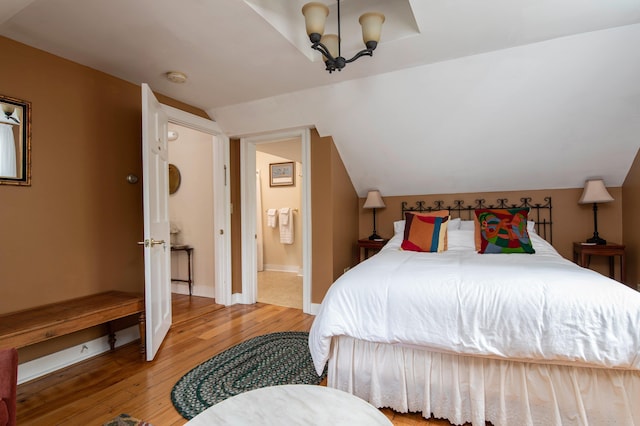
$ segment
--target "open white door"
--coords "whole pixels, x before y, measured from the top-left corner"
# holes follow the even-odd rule
[[[142,116],[143,184],[144,234],[145,283],[146,349],[147,362],[153,360],[171,325],[172,315],[171,306],[170,259],[170,242],[168,172],[167,115],[147,84],[142,84]]]

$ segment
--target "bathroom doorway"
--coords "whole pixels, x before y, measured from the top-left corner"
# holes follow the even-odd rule
[[[290,139],[256,144],[256,212],[257,302],[302,309],[303,288],[302,271],[302,223],[299,214],[302,210],[302,158],[300,137]]]
[[[241,138],[240,151],[241,156],[242,232],[242,293],[237,300],[241,303],[253,304],[258,300],[258,268],[261,264],[263,271],[283,273],[299,286],[301,277],[302,283],[302,308],[304,313],[311,313],[311,227],[310,166],[310,130],[305,128],[252,137]],[[282,240],[282,209],[289,211],[289,232],[293,232],[292,241]],[[269,209],[275,215],[276,223],[270,225],[268,221]],[[286,294],[286,289],[275,289],[275,293]],[[296,307],[300,307],[299,296],[295,296],[297,302]],[[286,301],[272,302],[285,306]],[[267,289],[259,297],[266,296]],[[282,278],[274,280],[284,282]],[[257,242],[260,236],[262,243]]]

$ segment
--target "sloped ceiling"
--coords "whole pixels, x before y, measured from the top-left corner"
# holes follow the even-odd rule
[[[318,57],[305,52],[304,22],[299,10],[305,1],[229,0],[190,1],[144,0],[7,0],[0,13],[0,34],[138,84],[148,82],[154,90],[206,110],[231,137],[268,132],[300,126],[316,126],[321,134],[332,136],[359,195],[374,187],[389,195],[581,187],[587,177],[601,176],[609,186],[621,186],[640,145],[640,0],[406,0],[343,0],[343,50],[356,53],[358,37],[350,27],[362,11],[387,8],[382,40],[373,57],[359,59],[340,72],[328,75]],[[163,74],[171,70],[184,71],[190,79],[183,85],[168,83]],[[335,1],[325,1],[332,9],[330,20],[334,18]]]

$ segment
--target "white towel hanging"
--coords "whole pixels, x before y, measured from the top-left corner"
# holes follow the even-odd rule
[[[267,226],[271,228],[276,228],[277,224],[277,209],[267,209]]]
[[[289,217],[290,209],[288,208],[284,208],[280,209],[280,219],[282,224],[284,225],[288,225],[289,221]]]
[[[280,232],[280,242],[283,244],[293,244],[294,240],[293,225],[292,209],[288,208],[281,208],[279,212],[279,216],[280,226],[279,228]]]

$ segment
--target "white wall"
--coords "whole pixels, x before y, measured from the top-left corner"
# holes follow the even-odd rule
[[[369,188],[377,188],[385,196],[581,188],[588,177],[602,177],[609,187],[621,187],[640,145],[640,115],[638,111],[640,63],[637,47],[640,43],[640,23],[559,38],[404,69],[313,88],[207,110],[227,133],[235,135],[258,134],[314,124],[321,136],[331,136],[359,196],[365,197]],[[379,48],[374,58],[350,64],[342,74],[353,72],[351,67],[373,66],[397,49],[389,44]],[[434,44],[419,54],[440,49],[442,40],[432,39]],[[412,5],[441,5],[451,2],[411,1]]]
[[[180,126],[170,124],[168,129],[177,131],[179,135],[178,140],[169,142],[169,162],[177,166],[181,174],[181,184],[178,190],[169,197],[171,222],[177,225],[181,230],[177,239],[178,243],[191,245],[193,249],[193,295],[214,297],[215,284],[214,257],[213,190],[213,136]],[[188,274],[187,269],[187,257],[185,252],[174,252],[171,261],[172,278],[186,279]],[[172,292],[188,294],[188,284],[172,282]]]

